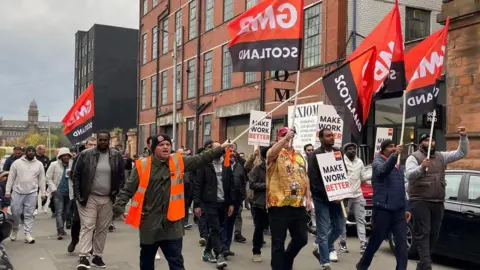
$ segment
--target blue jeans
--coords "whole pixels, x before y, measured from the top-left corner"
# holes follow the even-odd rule
[[[237,215],[239,214],[240,206],[241,205],[236,205],[235,204],[234,209],[232,216],[228,217],[226,217],[225,222],[225,228],[222,233],[222,249],[225,251],[230,251],[230,249],[233,237],[234,231],[234,227]]]
[[[320,257],[320,263],[321,265],[330,263],[330,259],[329,256],[330,252],[334,251],[334,244],[341,234],[345,223],[345,219],[342,213],[341,205],[336,203],[332,203],[328,201],[324,201],[320,199],[313,198],[315,208],[316,224],[317,235],[316,236],[316,243],[318,246],[318,250]]]

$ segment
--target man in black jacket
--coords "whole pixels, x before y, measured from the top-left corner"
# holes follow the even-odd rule
[[[232,173],[230,167],[225,167],[223,159],[219,159],[201,169],[197,170],[194,193],[194,206],[196,215],[201,216],[202,207],[205,212],[209,230],[209,234],[206,246],[202,256],[203,260],[217,263],[217,268],[222,269],[227,266],[224,254],[224,250],[222,250],[221,237],[225,224],[225,220],[227,216],[232,216],[234,210],[235,192],[233,186]],[[211,145],[215,148],[220,146],[219,142],[215,142]],[[212,248],[215,254],[215,258],[212,253]]]
[[[78,157],[73,174],[74,193],[81,222],[80,247],[80,258],[77,270],[89,269],[90,263],[88,258],[92,247],[92,238],[93,240],[93,255],[92,264],[98,267],[105,268],[106,266],[102,259],[108,228],[111,223],[113,215],[113,201],[115,197],[124,183],[125,179],[124,161],[120,153],[116,150],[109,147],[110,135],[109,131],[100,131],[97,136],[97,147],[83,151]]]
[[[261,163],[253,168],[249,174],[250,188],[254,192],[252,201],[252,210],[254,222],[255,227],[253,237],[253,262],[262,262],[261,249],[263,245],[264,238],[263,237],[263,233],[268,227],[269,223],[268,218],[268,214],[266,210],[266,155],[270,147],[266,147],[261,149],[260,154],[262,161]]]
[[[38,145],[36,149],[37,149],[36,154],[36,159],[40,161],[42,164],[46,173],[47,170],[51,162],[48,156],[45,155],[46,149],[44,145]],[[46,197],[45,199],[42,200],[42,208],[44,207],[47,201]],[[53,206],[52,211],[53,212],[55,212]],[[37,207],[36,207],[38,210],[38,203],[37,201]],[[45,212],[47,212],[46,210],[45,208]],[[49,186],[45,187],[48,188],[48,187]]]
[[[15,146],[13,149],[13,154],[9,157],[8,157],[3,165],[3,171],[10,171],[10,168],[14,161],[20,158],[21,158],[24,153],[23,149],[19,146]]]

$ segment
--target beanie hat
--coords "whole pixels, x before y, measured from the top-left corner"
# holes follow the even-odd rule
[[[154,151],[158,144],[163,143],[161,142],[167,141],[171,144],[172,142],[170,136],[169,136],[166,134],[158,134],[151,137],[151,153],[154,153]]]
[[[33,146],[28,146],[25,148],[25,152],[30,151],[28,150],[32,150],[35,154],[36,152],[36,148]]]
[[[426,140],[429,139],[430,139],[430,134],[426,133],[422,134],[419,138],[419,143],[421,143]],[[434,138],[431,139],[434,140]]]
[[[381,146],[381,151],[383,152],[389,145],[394,144],[395,144],[393,140],[388,139],[382,142],[380,148]]]
[[[204,144],[204,148],[212,147],[210,146],[215,142],[212,140],[207,140]]]

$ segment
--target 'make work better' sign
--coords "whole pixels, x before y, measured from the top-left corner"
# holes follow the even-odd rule
[[[248,136],[248,145],[259,146],[270,146],[271,122],[271,117],[268,117],[262,120],[261,119],[265,117],[266,113],[261,111],[252,110],[250,114],[250,126],[257,124],[250,128]]]
[[[341,200],[351,197],[351,192],[350,183],[348,179],[346,170],[343,161],[341,152],[330,152],[316,155],[320,171],[324,184],[325,188],[329,201],[334,201]]]

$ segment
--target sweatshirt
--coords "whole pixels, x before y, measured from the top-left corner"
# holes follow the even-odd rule
[[[23,156],[14,162],[11,167],[7,182],[5,194],[9,195],[12,191],[12,189],[17,193],[24,195],[29,194],[36,192],[40,187],[40,195],[45,197],[45,193],[46,181],[45,172],[43,164],[35,158],[31,161],[27,160],[25,156]]]

